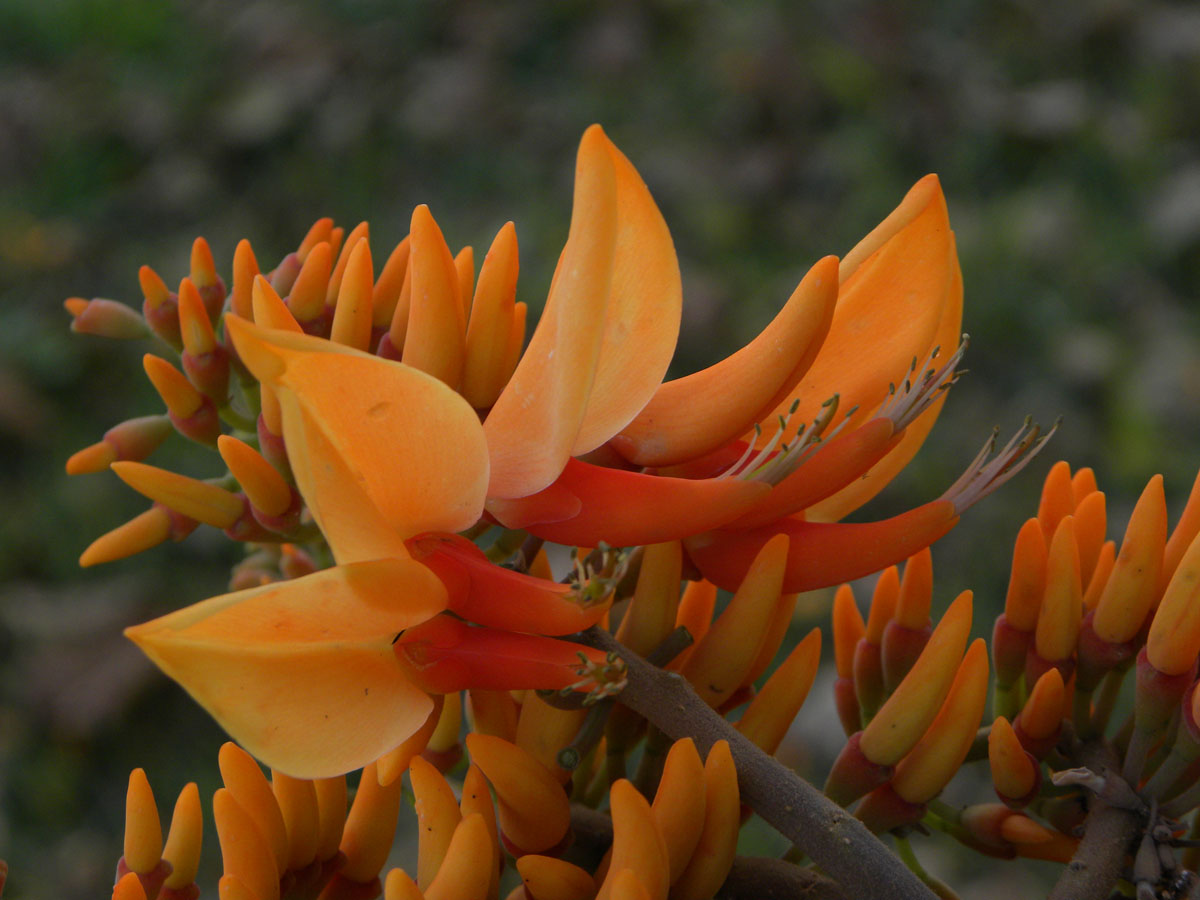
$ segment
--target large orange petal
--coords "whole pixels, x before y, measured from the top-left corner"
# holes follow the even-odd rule
[[[330,777],[363,766],[398,745],[423,724],[433,706],[428,697],[405,678],[390,645],[398,632],[435,616],[447,603],[441,582],[425,567],[410,560],[382,560],[330,569],[299,579],[216,597],[130,629],[125,633],[168,675],[177,681],[244,747],[267,764],[296,778]]]
[[[822,259],[810,269],[778,315],[752,342],[720,362],[699,372],[663,384],[636,418],[611,442],[619,452],[634,463],[650,466],[669,465],[701,456],[733,440],[770,413],[775,406],[792,395],[793,389],[812,363],[828,331],[838,295],[836,256]]]
[[[928,204],[933,194],[941,190],[936,174],[929,174],[922,178],[911,188],[898,206],[842,258],[839,269],[839,279],[843,284],[858,270],[862,263],[916,217]]]
[[[606,308],[602,342],[591,394],[571,454],[581,455],[595,449],[628,424],[649,401],[661,383],[674,352],[680,326],[682,295],[680,270],[670,232],[645,183],[629,160],[601,133],[613,163],[616,179],[617,227],[610,296]]]
[[[906,428],[898,444],[860,478],[841,490],[809,508],[805,516],[812,521],[838,521],[866,503],[880,492],[915,456],[935,424],[946,398],[945,391],[920,416]],[[944,359],[954,350],[961,336],[963,304],[963,283],[952,234],[950,248],[952,277],[947,298],[934,340],[922,358],[926,358],[935,346],[940,348],[940,357]]]
[[[856,425],[866,420],[886,397],[890,383],[899,383],[907,374],[915,356],[920,361],[928,352],[941,321],[952,277],[951,236],[944,198],[935,179],[927,191],[914,192],[925,201],[924,207],[855,269],[842,285],[829,332],[818,355],[795,391],[774,410],[785,415],[793,397],[801,400],[795,422],[807,422],[815,416],[821,404],[836,393],[842,409],[859,409],[851,424]]]
[[[568,239],[541,318],[526,351],[483,425],[492,462],[488,496],[508,498],[526,496],[547,487],[561,472],[574,447],[585,414],[602,345],[605,309],[609,297],[617,229],[616,176],[607,140],[598,125],[590,127],[583,136],[577,158],[574,205]]]
[[[488,476],[487,448],[476,415],[469,405],[440,381],[410,367],[307,336],[265,330],[231,319],[231,330],[240,354],[254,374],[277,389],[283,415],[284,435],[298,486],[340,563],[403,554],[391,535],[406,537],[422,531],[458,531],[473,525],[481,513]]]

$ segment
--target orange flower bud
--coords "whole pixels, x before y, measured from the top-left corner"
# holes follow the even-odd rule
[[[891,784],[898,795],[909,803],[918,804],[928,802],[942,790],[962,764],[971,746],[980,723],[987,697],[988,681],[987,646],[981,637],[973,642],[962,660],[946,698],[935,719],[913,749],[898,763]]]
[[[346,859],[338,871],[342,877],[363,884],[374,881],[385,863],[391,848],[398,817],[402,786],[398,779],[386,786],[380,784],[375,763],[363,768],[358,788],[344,827],[340,848]]]
[[[465,353],[465,323],[457,274],[451,254],[440,229],[426,206],[422,204],[414,209],[410,226],[411,244],[410,268],[412,272],[412,291],[402,361],[441,380],[456,390],[461,382]]]
[[[221,788],[214,795],[213,812],[221,848],[225,874],[232,876],[245,885],[257,900],[279,900],[280,890],[279,876],[273,852],[251,817],[227,788]]]
[[[360,240],[350,253],[341,281],[331,328],[330,340],[364,351],[368,350],[371,342],[372,326],[373,267],[371,253],[366,240]]]
[[[1057,529],[1059,523],[1065,516],[1073,514],[1075,507],[1075,501],[1069,464],[1065,461],[1059,461],[1052,466],[1044,482],[1037,517],[1047,543],[1051,541]]]
[[[1040,781],[1040,775],[1035,758],[1024,749],[1008,720],[1000,716],[993,724],[988,739],[989,763],[996,792],[1005,802],[1016,806],[1025,805]]]
[[[908,674],[864,730],[860,744],[863,755],[877,765],[893,765],[907,755],[933,721],[949,691],[962,658],[970,628],[972,613],[972,593],[964,590],[953,602],[933,632],[925,648]]]
[[[415,799],[419,831],[417,882],[423,891],[432,882],[442,864],[462,814],[452,790],[440,772],[432,765],[420,757],[415,757],[410,765],[409,774]]]
[[[73,317],[71,324],[71,330],[76,333],[87,334],[116,339],[137,339],[147,337],[149,332],[145,318],[132,308],[116,301],[100,298],[95,298],[89,301],[81,298],[70,298],[63,304]]]
[[[1065,713],[1066,691],[1061,672],[1056,668],[1050,668],[1037,681],[1017,719],[1013,723],[1014,729],[1024,748],[1037,758],[1043,757],[1057,740]]]
[[[163,841],[159,817],[152,790],[142,768],[137,768],[130,773],[126,799],[126,817],[124,847],[124,861],[129,870],[140,875],[149,873],[158,865],[162,852]]]
[[[319,333],[323,330],[325,321],[325,300],[333,262],[330,244],[322,242],[314,245],[304,260],[287,295],[287,306],[295,319],[307,333]],[[272,280],[272,287],[282,293],[285,291]]]
[[[1093,491],[1080,501],[1074,515],[1076,522],[1076,536],[1081,560],[1081,583],[1086,587],[1091,581],[1102,546],[1105,542],[1107,526],[1106,499],[1104,492]]]
[[[168,834],[161,856],[171,867],[171,871],[164,881],[164,888],[176,891],[183,890],[194,883],[200,862],[203,824],[198,788],[195,783],[189,783],[182,789],[175,805]]]
[[[128,461],[112,463],[111,468],[124,482],[145,496],[181,514],[221,529],[229,528],[241,518],[245,502],[243,498],[215,485],[142,463]]]
[[[229,435],[221,435],[218,439],[218,449],[224,461],[242,488],[254,511],[269,523],[282,517],[294,507],[298,510],[299,502],[292,489],[271,463],[249,445]]]
[[[804,702],[815,678],[820,659],[821,633],[815,628],[797,644],[752,700],[736,724],[737,729],[767,753],[775,752]]]
[[[498,232],[482,264],[466,333],[465,356],[462,395],[478,410],[492,407],[506,383],[511,370],[507,369],[509,347],[519,266],[516,234],[513,222],[508,222]]]
[[[315,783],[311,780],[294,778],[272,769],[271,776],[271,786],[285,824],[289,851],[288,858],[288,869],[299,870],[305,868],[317,858],[318,844],[321,839],[318,801]]]
[[[1194,539],[1181,559],[1154,615],[1147,640],[1146,650],[1149,661],[1157,670],[1169,675],[1181,674],[1194,664],[1200,649],[1200,538]]]
[[[335,307],[348,262],[350,257],[360,242],[369,240],[369,224],[364,221],[356,225],[340,244],[340,248],[331,246],[331,250],[337,254],[337,260],[333,267],[326,290],[325,305],[331,308]]]
[[[1073,656],[1082,616],[1082,591],[1073,516],[1066,516],[1060,522],[1052,540],[1047,560],[1046,587],[1037,623],[1033,649],[1039,658],[1049,664],[1069,662]]]
[[[1114,566],[1096,608],[1094,626],[1097,636],[1114,644],[1127,642],[1137,635],[1158,596],[1159,579],[1167,533],[1167,516],[1162,476],[1154,476],[1146,486],[1132,514]]]
[[[408,268],[411,245],[410,237],[406,236],[393,250],[386,261],[373,287],[372,296],[372,323],[374,331],[386,331],[392,320]]]
[[[467,748],[473,762],[481,769],[496,792],[501,831],[514,846],[526,852],[542,852],[558,844],[566,834],[570,823],[570,811],[567,796],[557,779],[548,769],[520,748],[499,738],[478,734],[467,736]]]
[[[1080,503],[1090,494],[1098,490],[1098,487],[1094,471],[1088,466],[1077,470],[1072,477],[1071,482],[1076,511]]]
[[[225,742],[219,752],[218,761],[223,781],[243,809],[254,821],[260,833],[272,851],[280,876],[287,871],[289,852],[285,822],[270,785],[258,765],[250,755],[232,742]]]
[[[1048,542],[1037,519],[1028,519],[1019,531],[1014,549],[1011,573],[1006,598],[1004,615],[1011,627],[1030,633],[1035,630],[1045,588],[1047,549]]]
[[[645,656],[654,650],[674,628],[679,600],[682,560],[682,549],[678,540],[645,546],[634,595],[630,600],[615,637],[639,655]]]
[[[591,874],[576,865],[554,857],[529,854],[516,859],[516,864],[528,896],[540,900],[593,900],[597,888]]]
[[[189,277],[199,291],[210,320],[216,321],[221,312],[226,295],[225,284],[217,273],[212,253],[207,241],[202,237],[197,237],[192,245]]]

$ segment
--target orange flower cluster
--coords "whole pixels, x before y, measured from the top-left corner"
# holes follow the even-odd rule
[[[178,359],[147,353],[144,367],[167,412],[121,423],[67,462],[72,475],[110,469],[154,504],[83,551],[83,566],[121,558],[210,525],[249,547],[228,592],[129,629],[126,634],[274,773],[269,784],[249,756],[229,745],[220,756],[226,786],[213,801],[226,867],[222,897],[365,896],[385,863],[406,770],[417,798],[421,846],[416,882],[400,871],[383,879],[386,897],[497,897],[504,854],[515,856],[525,898],[711,897],[730,871],[741,817],[733,755],[718,741],[703,764],[691,740],[675,742],[611,699],[625,686],[622,660],[594,649],[583,632],[610,627],[624,646],[681,675],[718,717],[739,710],[735,729],[772,754],[806,698],[819,662],[820,632],[810,633],[767,678],[791,622],[797,594],[884,570],[865,624],[845,587],[834,605],[839,711],[850,738],[826,788],[842,804],[866,795],[858,814],[877,831],[918,820],[973,747],[987,692],[987,651],[980,640],[967,649],[972,600],[961,596],[933,629],[930,544],[1027,462],[1046,439],[1029,423],[997,453],[994,436],[943,497],[885,521],[841,523],[904,468],[930,432],[961,359],[962,282],[939,182],[923,178],[885,220],[844,257],[817,261],[761,335],[713,367],[664,383],[680,327],[682,288],[671,234],[632,163],[593,125],[579,144],[571,224],[541,316],[526,346],[515,226],[502,226],[477,271],[470,246],[454,255],[427,206],[414,209],[409,233],[376,269],[366,222],[347,232],[322,218],[275,268],[263,271],[248,240],[235,249],[229,292],[202,238],[176,291],[143,266],[141,313],[113,301],[68,299],[74,330],[120,338],[157,337]],[[199,801],[186,791],[165,850],[143,776],[131,780],[129,838],[117,890],[122,898],[192,896]],[[143,463],[174,432],[218,451],[223,474],[205,481]],[[609,861],[565,861],[574,801],[592,809],[609,803]],[[1037,624],[1034,671],[1058,672],[1067,653],[1057,626]],[[472,714],[461,800],[438,771],[458,761],[463,693]],[[364,770],[344,831],[345,772]],[[565,561],[550,545],[572,548],[574,570],[557,581],[550,568]],[[1046,622],[1068,616],[1047,600]],[[633,783],[623,778],[629,760],[640,759]],[[719,588],[733,598],[714,616]]]

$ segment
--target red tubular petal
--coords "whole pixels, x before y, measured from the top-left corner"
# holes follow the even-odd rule
[[[791,537],[783,590],[790,593],[817,589],[856,579],[903,560],[945,535],[959,521],[951,502],[936,500],[889,519],[865,523],[813,523],[790,518],[752,530],[711,532],[684,541],[688,554],[706,579],[726,590],[735,590],[759,550],[774,534],[785,533]]]
[[[568,492],[581,500],[581,513],[557,522],[530,523],[530,504],[543,504],[539,494],[515,500],[490,501],[487,508],[499,521],[512,528],[515,521],[527,521],[526,529],[539,537],[565,545],[594,546],[602,541],[618,547],[660,543],[680,539],[719,527],[737,517],[770,489],[766,484],[728,479],[693,480],[658,476],[597,466],[571,459],[551,490]]]
[[[581,654],[588,662],[603,665],[606,661],[605,653],[592,648],[551,638],[471,626],[447,616],[439,616],[402,633],[393,644],[394,652],[413,683],[430,693],[447,693],[467,689],[504,690],[537,689],[560,690],[582,680],[579,670],[584,663]]]
[[[446,534],[423,534],[408,540],[406,544],[414,559],[429,567],[446,586],[450,610],[471,622],[508,631],[554,635],[578,632],[598,622],[608,608],[608,603],[583,606],[571,587],[510,570],[492,563],[476,545],[461,536]]]

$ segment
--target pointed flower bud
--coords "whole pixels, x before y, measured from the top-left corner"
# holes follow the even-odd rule
[[[245,885],[257,900],[280,900],[280,882],[274,854],[251,817],[227,788],[221,788],[215,794],[213,800],[213,813],[222,854],[225,875],[232,876]]]
[[[426,205],[419,205],[413,212],[410,230],[412,241],[410,268],[412,272],[412,293],[403,354],[404,363],[431,374],[457,390],[461,381],[465,352],[465,323],[457,274],[451,254],[440,229]]]
[[[151,267],[143,265],[139,270],[138,276],[144,299],[142,310],[145,321],[156,335],[177,350],[182,348],[182,342],[177,308],[178,296],[170,291],[162,279]]]
[[[288,869],[299,870],[305,868],[316,859],[320,837],[317,795],[313,780],[297,779],[272,769],[271,776],[271,787],[285,824],[289,851]]]
[[[1162,476],[1154,476],[1147,485],[1133,511],[1118,555],[1096,609],[1093,625],[1096,635],[1112,644],[1123,644],[1137,635],[1158,596],[1159,580],[1167,534],[1167,514]]]
[[[220,315],[226,295],[226,286],[216,271],[213,255],[207,241],[202,237],[197,237],[193,243],[191,254],[190,278],[198,290],[211,321],[216,321]]]
[[[814,628],[792,651],[755,696],[736,724],[737,729],[766,752],[774,754],[804,702],[815,678],[820,659],[821,632]]]
[[[131,772],[127,789],[124,860],[129,870],[140,875],[149,874],[158,864],[162,854],[163,841],[159,817],[153,793],[143,769],[137,768]]]
[[[203,444],[214,445],[221,430],[215,407],[212,401],[197,390],[186,377],[167,361],[150,353],[143,358],[144,370],[165,404],[171,421],[182,435]]]
[[[287,871],[289,852],[285,823],[277,801],[266,778],[257,764],[251,756],[232,742],[226,742],[219,750],[218,762],[224,784],[233,794],[241,806],[254,821],[259,831],[271,849],[280,876]]]
[[[913,749],[897,765],[890,785],[900,797],[913,804],[925,803],[937,796],[961,766],[972,744],[981,720],[987,696],[988,680],[987,648],[984,639],[980,638],[974,641],[963,658],[944,702],[935,719]]]
[[[885,688],[890,691],[896,687],[918,657],[932,630],[929,614],[932,598],[932,563],[929,548],[925,548],[910,558],[906,565],[894,616],[885,628],[881,648],[881,656]]]
[[[172,868],[164,883],[164,888],[174,891],[181,891],[194,884],[200,861],[203,826],[203,821],[198,788],[195,783],[189,783],[184,787],[176,801],[166,842],[161,856]]]
[[[329,243],[319,243],[314,246],[305,259],[287,295],[287,304],[290,312],[308,334],[323,334],[328,326],[325,301],[333,260]],[[272,286],[277,292],[284,293],[284,289],[275,284],[273,279]]]
[[[1154,615],[1147,640],[1146,651],[1149,662],[1159,671],[1169,675],[1182,674],[1192,667],[1200,650],[1200,537],[1193,540],[1181,559]]]
[[[1059,523],[1065,516],[1073,514],[1075,510],[1075,502],[1070,467],[1066,461],[1059,461],[1052,466],[1044,482],[1037,517],[1047,543],[1053,538]]]
[[[553,774],[530,755],[515,745],[496,737],[472,733],[467,738],[467,748],[473,763],[481,769],[496,792],[501,831],[510,843],[525,852],[542,852],[558,844],[566,834],[570,823],[570,811],[567,795]]]
[[[331,308],[335,307],[346,268],[350,257],[360,242],[369,240],[369,224],[363,220],[350,233],[346,235],[339,247],[330,247],[338,256],[332,270],[326,292],[325,303],[327,307]]]
[[[112,894],[112,900],[146,900],[146,892],[136,872],[129,871],[123,875],[114,886]]]
[[[372,319],[373,267],[369,246],[367,240],[359,240],[351,252],[343,272],[329,338],[334,342],[365,351],[369,349],[371,341]]]
[[[112,462],[119,460],[139,461],[149,456],[166,438],[173,430],[168,416],[157,415],[131,419],[110,428],[101,441],[73,454],[66,466],[67,473],[72,475],[95,472],[107,469]]]
[[[402,786],[402,781],[396,780],[387,786],[381,785],[373,762],[363,769],[357,791],[345,824],[340,849],[346,859],[339,871],[340,876],[363,885],[375,880],[385,864],[390,851],[398,818]]]
[[[630,601],[616,634],[618,640],[638,654],[644,656],[650,653],[664,640],[674,627],[679,600],[682,562],[682,549],[678,540],[652,545],[645,548],[634,594]]]
[[[244,510],[244,499],[215,485],[142,463],[132,462],[115,462],[111,469],[128,485],[149,498],[181,514],[221,529],[229,528],[240,519]]]
[[[242,318],[253,320],[252,293],[252,286],[261,271],[249,240],[243,238],[236,246],[233,262],[233,285],[230,297],[230,309],[232,313]]]
[[[220,406],[226,403],[229,377],[229,354],[223,345],[217,342],[216,336],[199,292],[189,279],[183,279],[179,291],[179,317],[184,348],[182,363],[189,380],[204,394]]]
[[[865,631],[865,625],[856,604],[852,589],[849,585],[842,585],[836,592],[833,606],[832,625],[837,676],[834,686],[835,703],[842,726],[848,737],[862,727],[860,708],[856,692],[854,666],[856,649]]]
[[[1050,668],[1037,681],[1017,719],[1013,723],[1014,731],[1025,749],[1038,759],[1043,758],[1057,742],[1065,712],[1066,691],[1061,672],[1056,668]]]
[[[316,858],[320,861],[329,860],[337,854],[342,837],[347,810],[348,792],[344,775],[329,778],[315,779],[313,783],[316,795],[318,814],[318,837]]]
[[[372,295],[372,325],[377,337],[388,330],[395,312],[408,267],[411,248],[411,240],[407,235],[392,251],[373,286]]]
[[[972,618],[972,593],[965,590],[949,607],[911,670],[863,732],[861,743],[862,754],[878,765],[893,765],[909,753],[936,716],[952,684],[965,648]]]
[[[137,339],[147,337],[150,333],[144,317],[131,308],[122,303],[102,298],[95,298],[89,301],[81,298],[70,298],[63,304],[73,317],[70,328],[73,332],[117,339]]]
[[[1073,657],[1082,617],[1082,591],[1073,516],[1067,516],[1061,520],[1052,540],[1047,560],[1046,588],[1038,618],[1034,641],[1027,657],[1026,682],[1033,682],[1050,666],[1058,667],[1069,676],[1074,666]]]
[[[93,541],[80,557],[79,564],[86,567],[127,557],[156,546],[169,538],[177,542],[192,532],[198,523],[159,504],[155,504],[148,510]]]
[[[264,527],[286,533],[298,523],[300,500],[275,467],[253,448],[247,444],[229,435],[221,435],[218,439],[218,449],[224,461],[246,495],[255,516]]]
[[[1040,772],[1035,758],[1024,749],[1008,720],[1000,716],[993,724],[988,739],[988,758],[994,786],[999,797],[1007,804],[1014,808],[1024,806],[1032,797],[1035,790],[1040,784]]]

